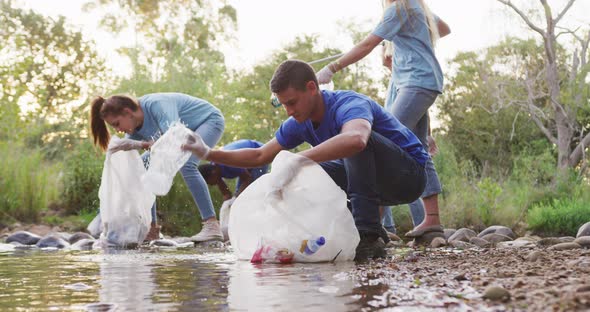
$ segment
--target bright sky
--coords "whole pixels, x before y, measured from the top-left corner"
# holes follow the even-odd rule
[[[352,47],[353,43],[346,39],[341,25],[341,21],[354,21],[363,25],[363,31],[371,30],[378,22],[382,13],[381,0],[299,0],[295,1],[273,0],[227,0],[237,9],[238,23],[237,42],[225,48],[226,62],[231,69],[247,69],[258,62],[264,61],[272,52],[302,34],[320,34],[321,43],[346,50]],[[439,41],[436,50],[437,56],[444,72],[448,67],[448,61],[461,51],[477,50],[493,45],[509,34],[521,37],[535,36],[515,14],[495,0],[426,0],[432,11],[448,23],[451,28],[451,34]],[[97,28],[97,17],[81,12],[81,7],[85,0],[16,0],[21,5],[51,16],[63,15],[74,25],[79,25],[87,36],[99,43],[100,51],[112,67],[122,74],[130,72],[127,63],[114,51],[117,47],[133,42],[132,34],[115,39],[108,33]],[[577,0],[564,19],[564,25],[588,25],[587,12],[590,12],[590,0]],[[366,60],[376,67],[380,67],[380,51],[375,50]],[[568,1],[564,0],[548,0],[554,10],[554,17]],[[541,6],[538,1],[522,0],[513,0],[520,8],[524,4],[537,9]],[[539,26],[543,27],[542,23],[538,22]]]

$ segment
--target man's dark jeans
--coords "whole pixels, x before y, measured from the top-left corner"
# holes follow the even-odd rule
[[[367,232],[380,233],[381,227],[379,206],[397,205],[413,202],[422,194],[426,183],[425,169],[411,155],[387,138],[373,131],[364,150],[350,157],[344,159],[325,162],[320,164],[336,183],[347,193],[355,222],[358,230]]]

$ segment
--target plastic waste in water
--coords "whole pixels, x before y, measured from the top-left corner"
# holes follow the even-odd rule
[[[325,243],[325,237],[321,236],[315,239],[303,240],[301,245],[300,252],[305,254],[307,255],[311,255],[318,251]]]

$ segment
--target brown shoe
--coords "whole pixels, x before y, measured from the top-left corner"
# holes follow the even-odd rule
[[[160,234],[161,226],[157,225],[151,225],[150,229],[145,239],[145,241],[151,241],[160,239]]]

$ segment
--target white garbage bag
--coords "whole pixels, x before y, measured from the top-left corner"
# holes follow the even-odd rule
[[[100,188],[99,187],[100,214],[102,221],[102,229],[101,240],[119,246],[130,246],[142,243],[149,231],[151,220],[151,209],[156,197],[142,185],[140,179],[146,170],[138,151],[132,151],[121,151],[114,153],[108,152],[105,159]],[[118,137],[112,137],[109,145],[118,140]]]
[[[228,230],[229,218],[231,210],[231,206],[233,203],[236,197],[232,197],[232,198],[224,201],[221,206],[219,215],[220,219],[220,226],[224,237],[224,241],[230,240],[229,239]]]
[[[150,150],[150,155],[149,166],[147,172],[141,179],[145,187],[154,194],[160,196],[165,195],[170,191],[175,175],[191,156],[191,152],[182,150],[181,145],[186,142],[187,138],[193,132],[180,122],[174,122],[169,128],[152,146]]]
[[[337,186],[326,172],[317,163],[303,167],[292,180],[282,190],[282,198],[269,196],[271,183],[273,176],[273,172],[260,177],[241,193],[232,204],[229,222],[229,237],[235,252],[239,259],[255,262],[309,262],[348,261],[354,259],[356,248],[360,239],[351,212],[347,209],[345,192]],[[273,167],[280,166],[282,162],[294,161],[296,155],[282,150],[274,160]]]

